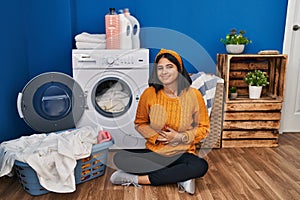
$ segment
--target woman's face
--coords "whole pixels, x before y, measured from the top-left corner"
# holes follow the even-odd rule
[[[177,81],[178,75],[179,73],[175,64],[171,62],[166,58],[163,57],[158,61],[157,66],[157,74],[158,78],[162,83],[165,86],[167,86],[171,85],[176,84],[177,87]]]

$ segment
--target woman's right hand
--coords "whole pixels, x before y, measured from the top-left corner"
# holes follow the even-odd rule
[[[167,138],[166,138],[159,134],[157,140],[158,141],[163,143],[164,144],[168,144],[168,142]]]

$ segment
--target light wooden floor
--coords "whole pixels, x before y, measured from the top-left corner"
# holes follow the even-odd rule
[[[157,199],[161,200],[190,199],[204,200],[217,199],[232,199],[241,200],[245,199],[254,200],[289,200],[300,200],[300,134],[286,134],[280,136],[278,148],[242,148],[214,149],[205,157],[209,163],[210,167],[208,173],[202,178],[196,180],[196,193],[193,195],[179,193],[176,184],[156,187],[152,186],[144,186],[140,189],[133,186],[126,187],[113,185],[109,182],[109,178],[114,169],[107,167],[105,175],[81,184],[77,185],[77,189],[74,193],[64,194],[49,193],[41,196],[34,197],[25,192],[21,187],[15,178],[3,177],[0,178],[0,200],[28,200],[32,199],[37,200],[50,200],[54,199],[65,200],[73,200],[78,199],[83,200],[87,199],[128,200],[134,199],[139,200],[152,200]]]

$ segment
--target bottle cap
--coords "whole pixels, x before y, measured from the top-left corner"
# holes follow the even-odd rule
[[[110,14],[114,14],[115,12],[115,8],[109,8],[109,12]]]

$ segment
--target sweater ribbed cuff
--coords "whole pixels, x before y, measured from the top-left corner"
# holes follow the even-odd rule
[[[181,141],[183,144],[187,144],[189,141],[189,137],[187,133],[182,133]]]

